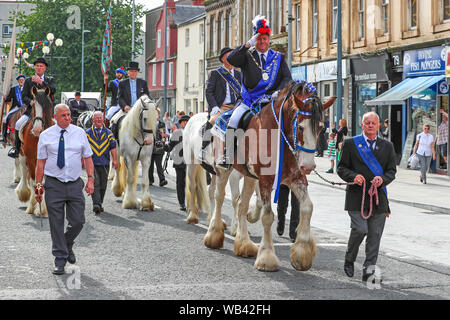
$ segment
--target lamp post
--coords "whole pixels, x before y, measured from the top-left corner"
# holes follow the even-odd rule
[[[85,30],[84,27],[84,21],[83,19],[82,26],[82,50],[81,67],[81,92],[85,91],[84,90],[84,33],[87,33],[91,31],[89,30]]]
[[[46,37],[49,42],[49,46],[45,46],[45,44],[42,49],[44,56],[50,53],[50,75],[54,76],[53,75],[52,69],[53,67],[53,51],[51,51],[51,47],[53,43],[58,47],[63,45],[63,41],[60,39],[59,38],[54,41],[53,41],[55,37],[54,36],[52,33],[48,33]]]

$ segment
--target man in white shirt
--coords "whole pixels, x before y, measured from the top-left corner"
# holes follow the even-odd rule
[[[66,262],[75,263],[76,259],[72,249],[74,241],[82,229],[85,221],[84,211],[85,207],[85,199],[83,193],[84,182],[80,177],[82,170],[82,161],[84,162],[88,178],[85,190],[89,196],[94,193],[94,169],[92,159],[92,151],[84,130],[71,124],[71,116],[69,107],[64,104],[60,104],[55,107],[54,114],[57,123],[40,134],[37,153],[37,161],[35,178],[37,190],[41,187],[44,175],[45,175],[45,198],[48,212],[52,244],[52,252],[55,258],[55,268],[53,273],[57,275],[63,275]],[[67,215],[68,225],[64,233],[64,221],[65,211]],[[37,202],[42,202],[42,195],[38,193],[36,197]]]

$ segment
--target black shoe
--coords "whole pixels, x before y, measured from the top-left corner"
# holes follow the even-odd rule
[[[8,153],[8,156],[12,158],[17,158],[19,157],[19,153],[16,148],[12,148]]]
[[[69,250],[69,254],[67,260],[67,262],[71,263],[69,264],[74,264],[76,262],[76,258],[74,253],[73,250]]]
[[[168,184],[167,180],[164,180],[160,182],[159,185],[161,187],[162,187]]]
[[[284,216],[280,216],[280,214],[278,214],[277,232],[277,233],[280,237],[281,236],[283,235],[285,226],[285,218]]]
[[[180,206],[180,210],[182,211],[186,211],[186,207],[184,206]]]
[[[423,183],[423,179],[421,175],[420,178],[420,182]]]
[[[100,214],[98,213],[102,212],[101,207],[97,205],[94,205],[93,210],[93,212],[96,214]]]
[[[100,212],[104,212],[104,209],[101,205],[100,208]]]
[[[345,272],[348,277],[353,277],[354,275],[354,263],[345,261],[344,266],[344,270]]]
[[[61,275],[65,274],[64,266],[57,266],[53,269],[52,273],[55,275]]]
[[[297,232],[296,232],[295,228],[290,228],[289,236],[293,243],[294,242],[295,242],[297,236]]]

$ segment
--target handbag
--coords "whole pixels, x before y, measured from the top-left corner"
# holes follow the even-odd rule
[[[418,157],[417,154],[412,154],[408,160],[409,165],[411,169],[418,169],[420,166],[420,162]]]

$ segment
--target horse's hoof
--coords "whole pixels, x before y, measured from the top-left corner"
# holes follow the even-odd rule
[[[204,242],[205,246],[211,249],[218,249],[223,248],[224,241],[225,235],[223,230],[218,230],[214,228],[213,227],[212,231],[208,230],[207,234],[204,237]]]
[[[279,260],[273,251],[268,249],[260,249],[260,251],[255,262],[254,267],[260,271],[267,271],[269,272],[278,271],[279,264],[280,264]]]
[[[222,222],[223,228],[225,231],[227,228],[227,224],[222,218]]]
[[[242,241],[237,237],[235,240],[234,247],[234,252],[236,256],[246,257],[247,258],[256,257],[258,253],[258,248],[251,240],[247,239],[246,239]]]
[[[306,271],[310,269],[313,263],[315,257],[317,253],[317,248],[314,239],[310,239],[312,240],[308,242],[297,242],[293,244],[290,250],[290,255],[291,265],[297,270],[302,271]]]
[[[199,220],[197,216],[189,215],[190,216],[186,219],[186,223],[189,224],[198,224]]]

